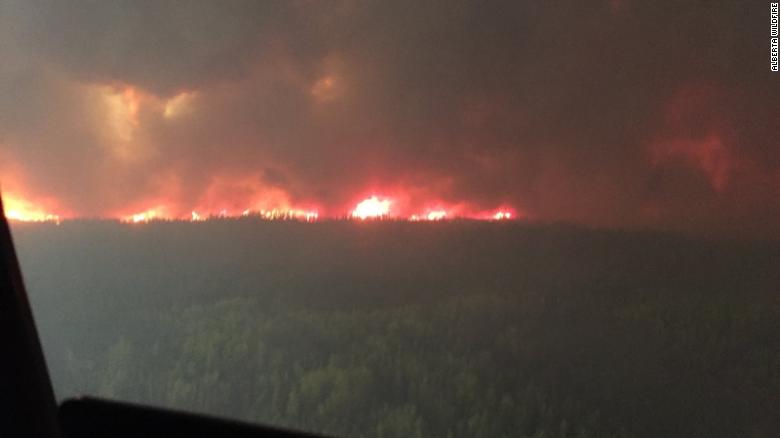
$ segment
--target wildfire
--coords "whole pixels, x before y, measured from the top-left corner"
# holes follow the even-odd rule
[[[6,218],[13,221],[24,222],[52,222],[59,223],[61,219],[59,215],[46,212],[45,209],[26,200],[12,195],[5,194],[3,198],[4,208],[4,213]]]
[[[435,210],[437,211],[432,211],[427,214],[427,220],[432,221],[436,221],[445,219],[447,215],[446,211],[442,210]]]
[[[308,222],[316,221],[320,215],[315,211],[309,211],[294,209],[274,209],[272,210],[261,210],[260,216],[267,220],[302,220]],[[246,214],[241,214],[245,216],[249,215],[248,211],[245,211]]]
[[[156,210],[149,210],[147,211],[138,213],[127,216],[122,219],[123,222],[132,223],[147,223],[151,221],[164,218],[160,216]]]
[[[423,220],[432,221],[439,221],[447,219],[448,213],[444,210],[433,210],[423,215],[414,214],[409,217],[409,221],[415,222]]]
[[[389,214],[392,201],[388,199],[383,199],[381,200],[375,196],[373,196],[360,202],[351,213],[351,217],[356,218],[360,220],[386,218]]]
[[[211,220],[258,219],[272,221],[288,221],[315,222],[323,218],[338,219],[339,217],[332,214],[324,216],[316,208],[293,206],[283,199],[279,201],[273,198],[252,200],[253,207],[245,208],[230,201],[231,197],[218,197],[205,203],[194,204],[190,209],[183,208],[169,199],[150,200],[146,205],[136,205],[132,208],[114,211],[104,218],[113,218],[127,224],[142,224],[159,221],[201,222]],[[348,215],[347,219],[359,221],[395,218],[414,222],[422,221],[435,222],[462,219],[493,221],[507,221],[525,217],[524,214],[507,205],[491,210],[476,209],[464,202],[455,203],[437,200],[427,203],[430,207],[418,210],[415,214],[409,214],[411,209],[424,204],[411,202],[403,196],[396,198],[373,195],[358,202]],[[45,202],[31,202],[27,199],[9,194],[4,194],[5,216],[12,221],[37,222],[54,222],[59,223],[62,219],[60,215],[52,213],[48,206],[59,204],[45,197]],[[69,212],[67,218],[72,216]]]
[[[494,214],[492,218],[495,220],[508,220],[513,218],[513,214],[511,212],[507,211],[499,211]]]
[[[202,213],[196,210],[191,211],[189,215],[183,216],[170,215],[165,213],[168,209],[160,207],[133,214],[120,217],[120,222],[137,224],[140,223],[148,223],[154,221],[179,221],[200,222],[212,219],[235,219],[253,217],[261,218],[267,220],[295,220],[308,222],[312,222],[319,219],[319,213],[316,211],[312,211],[300,209],[282,209],[262,210],[254,211],[250,209],[246,209],[235,215],[226,209],[222,209],[213,213]]]

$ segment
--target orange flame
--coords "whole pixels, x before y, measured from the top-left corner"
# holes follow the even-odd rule
[[[127,216],[121,219],[123,222],[132,223],[147,223],[151,221],[160,219],[164,219],[164,217],[159,216],[156,210],[149,210],[142,212],[138,213]]]
[[[444,220],[447,216],[447,212],[443,210],[434,210],[436,211],[432,211],[427,214],[427,220],[431,221]]]
[[[121,221],[129,223],[144,223],[168,220],[197,222],[212,219],[237,219],[251,217],[267,220],[290,220],[312,222],[319,220],[322,216],[317,210],[311,209],[288,207],[281,207],[266,209],[251,209],[235,210],[221,209],[217,211],[198,208],[185,215],[172,215],[168,213],[178,209],[166,208],[165,204],[158,204],[159,206],[128,215],[120,216]],[[497,210],[477,212],[473,210],[469,211],[463,203],[452,205],[446,208],[438,206],[427,209],[422,213],[406,216],[408,221],[442,221],[458,218],[467,218],[477,220],[502,221],[516,219],[523,216],[512,208],[504,207]],[[374,195],[359,202],[347,217],[358,220],[383,219],[394,217],[393,206],[399,205],[400,210],[403,204],[393,199]]]
[[[351,217],[363,220],[370,219],[378,219],[387,217],[389,214],[392,201],[388,199],[380,199],[375,196],[371,196],[371,197],[360,202],[351,213]]]
[[[27,200],[17,196],[9,194],[4,194],[3,199],[4,213],[6,218],[13,221],[24,222],[51,222],[60,223],[60,216],[46,211],[46,209]]]
[[[283,208],[268,210],[257,210],[245,209],[239,214],[234,214],[226,209],[222,209],[217,212],[211,213],[202,213],[197,210],[193,210],[187,216],[180,216],[172,215],[167,213],[170,209],[161,206],[132,214],[120,216],[119,219],[121,222],[134,224],[145,223],[156,221],[182,221],[199,222],[214,219],[234,219],[252,217],[256,217],[268,220],[295,220],[308,222],[312,222],[319,219],[319,215],[318,211],[289,208]]]
[[[274,209],[272,210],[260,210],[260,216],[268,220],[302,220],[308,222],[316,221],[320,215],[315,211],[308,211],[296,209]]]
[[[439,221],[444,220],[448,218],[448,214],[446,210],[431,210],[426,214],[422,215],[414,214],[409,217],[409,220],[413,222],[424,220],[429,221]]]
[[[314,203],[304,207],[292,205],[287,198],[272,191],[273,196],[257,198],[242,206],[239,200],[233,200],[232,190],[227,190],[188,206],[177,203],[175,194],[145,200],[107,214],[104,218],[113,218],[127,224],[142,224],[159,221],[183,221],[196,222],[218,219],[256,218],[266,220],[287,220],[307,222],[319,221],[322,217],[337,219],[335,215],[323,216]],[[373,195],[358,202],[346,218],[357,220],[404,218],[409,221],[445,221],[459,218],[476,220],[497,221],[513,220],[526,217],[524,213],[506,204],[492,210],[480,210],[466,202],[456,202],[437,200],[426,202],[411,200],[401,191],[396,191],[392,197]],[[59,223],[64,217],[53,212],[58,203],[48,198],[36,199],[34,203],[28,198],[17,196],[15,192],[11,194],[4,194],[6,218],[16,221],[39,222],[47,221]],[[410,215],[413,210],[425,205],[429,206]],[[66,219],[74,216],[67,212]]]
[[[507,211],[498,211],[493,215],[493,219],[496,220],[508,220],[513,218],[513,214],[511,212]]]

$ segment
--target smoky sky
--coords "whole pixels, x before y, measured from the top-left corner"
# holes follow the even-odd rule
[[[404,193],[410,205],[428,202],[467,203],[477,209],[509,204],[539,221],[563,221],[595,226],[645,227],[732,236],[777,236],[780,223],[780,75],[769,70],[769,4],[716,1],[679,2],[615,0],[588,2],[544,1],[222,1],[218,2],[132,1],[45,2],[6,0],[0,4],[0,163],[4,185],[78,216],[98,216],[160,200],[186,212],[194,206],[235,207],[263,197],[281,197],[291,204],[316,205],[334,215],[371,193]]]

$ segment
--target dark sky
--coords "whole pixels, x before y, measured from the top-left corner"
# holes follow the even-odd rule
[[[594,226],[646,227],[725,236],[780,237],[780,73],[769,72],[769,2],[561,1],[224,1],[202,2],[127,1],[51,2],[3,0],[0,5],[0,167],[4,189],[71,216],[109,216],[164,204],[173,215],[188,211],[276,206],[312,206],[329,215],[340,215],[365,196],[376,193],[398,198],[409,212],[435,202],[473,211],[508,205],[536,220],[572,222]]]

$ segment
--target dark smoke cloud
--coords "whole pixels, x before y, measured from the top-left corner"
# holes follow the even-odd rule
[[[98,215],[161,198],[183,209],[231,197],[235,206],[265,190],[286,192],[294,203],[312,203],[339,213],[370,190],[409,192],[412,204],[431,199],[471,203],[476,209],[510,204],[540,220],[568,221],[601,226],[641,226],[729,236],[779,236],[780,214],[780,75],[768,71],[768,5],[731,2],[643,2],[626,0],[597,2],[401,1],[170,2],[154,1],[64,2],[4,1],[0,8],[0,170],[20,176],[31,195],[53,197],[76,215]],[[105,102],[107,94],[121,96],[128,90],[137,107],[131,119],[117,122]],[[181,113],[166,119],[163,107],[177,96],[184,96]]]

